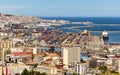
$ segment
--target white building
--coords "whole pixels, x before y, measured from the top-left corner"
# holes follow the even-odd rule
[[[51,72],[52,75],[57,75],[57,68],[51,68],[50,72]]]
[[[69,64],[70,65],[72,63],[79,63],[80,61],[80,49],[81,51],[80,47],[63,47],[63,63],[67,68]]]
[[[85,63],[78,63],[80,64],[76,64],[75,70],[78,75],[86,75],[87,71],[87,64]]]
[[[41,48],[40,47],[37,47],[33,48],[33,54],[41,53]]]
[[[5,67],[3,67],[3,73],[6,74],[6,67],[7,67],[8,72],[7,70],[8,74],[9,75],[14,75],[18,73],[19,74],[21,74],[22,73],[24,69],[30,70],[30,66],[28,66],[24,64],[18,64],[12,63],[8,63],[7,66]]]
[[[120,57],[118,60],[118,73],[120,73]]]

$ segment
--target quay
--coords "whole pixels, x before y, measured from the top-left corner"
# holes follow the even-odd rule
[[[76,26],[68,27],[64,27],[64,29],[76,29],[83,28],[92,27],[94,26],[90,25],[88,26]]]
[[[109,33],[120,33],[120,31],[106,31]],[[99,32],[100,33],[104,31],[91,31],[89,32],[94,32],[98,33]]]

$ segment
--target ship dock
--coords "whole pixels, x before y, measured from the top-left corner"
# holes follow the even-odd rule
[[[100,47],[104,46],[104,42],[101,37],[97,36],[92,36],[90,32],[89,31],[85,31],[79,34],[72,34],[61,44],[66,45],[70,45],[68,46],[76,45],[80,45],[83,49],[85,47],[89,49],[93,49],[102,48]]]
[[[64,29],[76,29],[83,28],[92,27],[92,25],[88,25],[86,26],[76,26],[68,27],[64,27]]]

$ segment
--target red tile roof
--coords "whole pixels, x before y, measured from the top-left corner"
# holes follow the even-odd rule
[[[10,53],[16,56],[20,56],[29,55],[33,54],[30,52],[12,52],[14,53]]]

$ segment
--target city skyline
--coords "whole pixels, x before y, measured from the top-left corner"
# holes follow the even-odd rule
[[[99,0],[101,1],[95,0],[75,0],[77,1],[71,0],[33,0],[35,1],[29,0],[24,0],[26,1],[21,0],[17,1],[15,0],[9,1],[11,0],[2,0],[4,1],[0,1],[0,13],[13,14],[20,15],[24,15],[41,16],[46,16],[44,17],[51,16],[58,16],[63,17],[63,16],[67,17],[65,16],[72,17],[81,17],[79,16],[86,17],[120,17],[119,11],[120,13],[120,8],[118,8],[120,5],[119,6],[120,1],[118,0],[115,1],[111,0]]]
[[[24,0],[26,1],[20,0],[5,0],[0,2],[0,75],[56,75],[108,75],[106,74],[113,75],[120,75],[120,15],[119,13],[120,11],[118,7],[120,6],[118,0],[113,2],[113,0],[73,0],[50,0]]]

